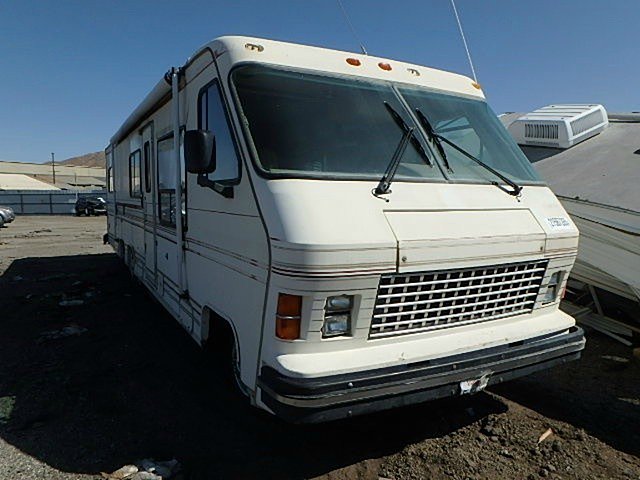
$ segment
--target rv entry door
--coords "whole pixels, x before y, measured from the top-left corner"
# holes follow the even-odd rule
[[[155,179],[155,173],[153,127],[152,121],[142,129],[142,167],[143,177],[142,181],[144,218],[145,271],[144,277],[146,282],[155,288],[157,287],[156,233],[157,221],[155,212],[156,198],[154,177]]]

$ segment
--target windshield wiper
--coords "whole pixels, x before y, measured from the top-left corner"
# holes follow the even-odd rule
[[[418,118],[422,125],[427,135],[429,141],[433,142],[442,158],[446,168],[450,172],[454,172],[451,168],[445,151],[442,145],[440,136],[436,134],[427,118],[420,110],[421,109],[416,108],[416,111]]]
[[[490,183],[510,195],[517,197],[521,194],[523,187],[480,160],[465,150],[434,131],[429,121],[419,108],[416,108],[416,113],[430,140],[434,142],[445,163],[446,168],[450,171],[452,171],[449,165],[447,157],[442,146],[442,142],[446,143],[450,146],[499,178],[505,183],[511,187],[511,189],[506,188],[496,181]]]
[[[406,133],[410,128],[404,120],[396,110],[386,101],[383,101],[384,104],[390,114],[398,126]],[[426,151],[420,142],[412,132],[410,136],[411,143],[414,147],[419,153],[425,162],[428,166],[433,167],[433,165]]]
[[[385,101],[384,104],[390,114],[397,124],[404,132],[398,145],[390,161],[384,174],[380,180],[377,186],[372,192],[374,196],[378,197],[391,192],[390,187],[404,153],[410,141],[420,154],[428,166],[433,167],[428,155],[414,134],[414,128],[408,126],[399,114],[391,107],[389,103]]]
[[[413,134],[415,128],[409,127],[407,131],[405,131],[397,147],[385,172],[377,186],[372,192],[374,196],[379,197],[384,194],[391,192],[390,187],[402,157],[409,143],[409,139]],[[388,202],[388,199],[383,199]]]

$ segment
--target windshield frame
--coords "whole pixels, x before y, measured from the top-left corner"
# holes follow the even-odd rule
[[[323,70],[317,70],[292,66],[252,61],[244,61],[233,65],[227,76],[227,82],[232,99],[252,164],[257,174],[261,177],[268,180],[283,179],[299,179],[348,182],[379,181],[381,176],[373,174],[347,174],[333,175],[329,173],[317,173],[301,171],[292,172],[271,172],[262,167],[241,103],[233,77],[234,71],[247,66],[259,66],[288,72],[324,76],[348,80],[365,81],[376,84],[388,86],[399,101],[406,115],[410,116],[417,128],[414,133],[430,156],[435,168],[440,169],[441,178],[433,178],[421,177],[409,178],[401,176],[395,178],[393,183],[420,183],[451,184],[492,185],[485,179],[457,179],[450,176],[445,168],[443,159],[433,146],[428,140],[423,128],[407,101],[400,93],[399,88],[406,87],[473,100],[487,104],[486,100],[475,96],[432,87],[427,87],[411,83],[385,80],[361,75],[345,74]],[[525,186],[548,186],[542,178],[538,181],[528,180],[519,180],[519,184]]]

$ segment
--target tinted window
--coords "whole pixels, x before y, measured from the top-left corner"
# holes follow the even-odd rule
[[[107,182],[107,191],[110,193],[115,191],[114,179],[113,174],[113,151],[110,147],[106,154],[107,172],[106,170]]]
[[[541,181],[534,169],[494,113],[484,101],[451,95],[436,93],[423,89],[401,87],[400,92],[412,109],[418,108],[427,118],[435,131],[453,143],[498,171],[516,180],[531,181]],[[495,181],[497,177],[468,158],[458,150],[443,142],[443,146],[452,171],[448,173],[451,179],[470,180]]]
[[[200,97],[199,120],[199,128],[213,132],[215,136],[216,152],[216,171],[207,177],[212,180],[232,183],[239,178],[239,165],[237,153],[229,125],[218,82],[216,81],[202,92]]]
[[[107,169],[107,191],[111,193],[112,192],[114,191],[112,167],[110,165]]]
[[[175,161],[173,157],[173,134],[158,141],[157,148],[158,184],[159,210],[159,219],[161,224],[175,227],[176,223],[175,216],[175,188],[177,171]],[[182,196],[182,212],[185,213],[185,187],[184,158],[182,146],[183,136],[181,132],[180,141],[180,153]]]
[[[144,161],[144,165],[145,173],[144,171],[145,185],[145,190],[147,193],[151,192],[151,163],[150,142],[148,141],[144,143],[143,151]]]
[[[404,133],[385,106],[386,101],[412,128],[417,126],[404,109],[390,84],[354,78],[334,77],[309,73],[285,71],[264,66],[253,65],[237,68],[231,76],[258,156],[259,165],[263,171],[274,175],[379,179],[387,168]],[[440,168],[429,166],[411,143],[403,154],[395,179],[443,179]]]
[[[141,154],[140,150],[137,150],[131,154],[129,158],[129,176],[130,196],[134,198],[139,198],[142,196],[141,175],[141,168],[140,164],[141,160]]]

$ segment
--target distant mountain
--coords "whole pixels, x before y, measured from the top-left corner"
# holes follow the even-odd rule
[[[100,167],[105,168],[106,164],[106,160],[104,151],[101,151],[90,153],[60,161],[61,162],[56,161],[56,164],[70,165],[75,166],[96,167]]]

